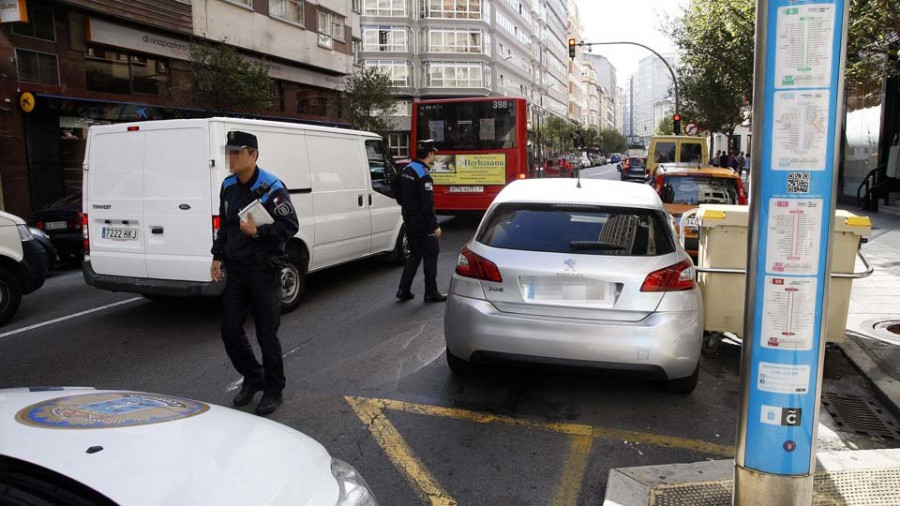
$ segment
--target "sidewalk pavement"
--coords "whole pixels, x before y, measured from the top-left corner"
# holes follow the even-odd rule
[[[847,339],[838,345],[847,357],[869,382],[882,403],[895,417],[900,418],[900,215],[889,213],[869,213],[874,230],[862,250],[876,271],[870,277],[853,281],[846,330]],[[610,470],[604,506],[663,506],[681,504],[718,506],[731,504],[734,460],[614,469]],[[900,449],[861,450],[828,452],[830,446],[820,423],[814,505],[898,505],[900,500]],[[856,272],[864,270],[864,266],[857,260]],[[867,214],[850,208],[851,212],[860,215]]]

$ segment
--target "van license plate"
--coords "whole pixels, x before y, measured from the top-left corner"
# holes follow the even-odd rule
[[[44,225],[44,229],[48,231],[53,230],[62,230],[67,228],[67,222],[63,221],[56,222],[46,222]]]
[[[449,186],[449,193],[484,193],[484,187],[482,186]]]
[[[117,241],[132,241],[137,240],[137,229],[109,227],[104,227],[102,230],[102,238]]]

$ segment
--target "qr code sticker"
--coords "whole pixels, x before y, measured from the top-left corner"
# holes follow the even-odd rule
[[[809,193],[810,173],[808,172],[788,172],[787,187],[787,193]]]

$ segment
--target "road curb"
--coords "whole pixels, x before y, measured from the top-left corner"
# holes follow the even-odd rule
[[[879,399],[894,416],[900,418],[900,383],[882,370],[861,345],[856,342],[857,336],[853,333],[848,332],[846,340],[838,345],[854,366],[869,382]]]
[[[673,496],[697,505],[724,504],[720,501],[730,496],[733,488],[734,460],[719,460],[686,464],[676,464],[614,469],[610,470],[603,506],[655,506],[659,504],[672,504]],[[869,502],[858,499],[869,497],[897,497],[896,482],[883,482],[878,479],[887,471],[893,479],[900,468],[900,449],[870,450],[823,452],[817,455],[816,472],[816,494],[821,498],[844,497],[848,500],[841,504],[887,504],[883,502]]]

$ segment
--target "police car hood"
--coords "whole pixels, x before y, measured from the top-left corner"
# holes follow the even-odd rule
[[[236,410],[164,395],[140,394],[79,388],[61,389],[22,389],[0,390],[0,454],[45,467],[78,481],[122,505],[287,505],[336,504],[339,496],[338,484],[331,471],[331,457],[322,445],[301,433],[281,424]]]

